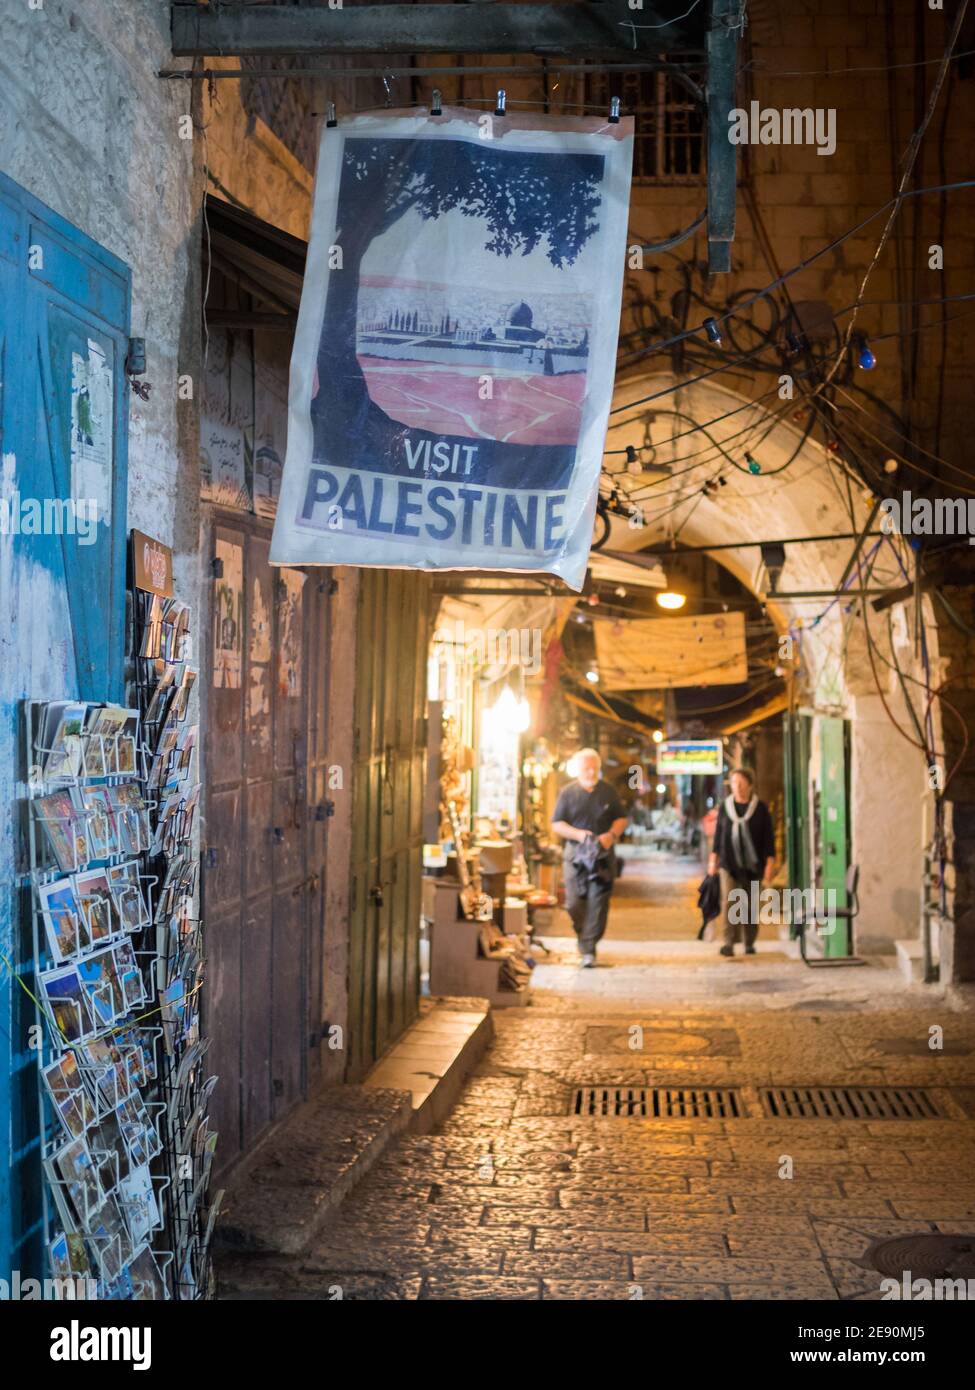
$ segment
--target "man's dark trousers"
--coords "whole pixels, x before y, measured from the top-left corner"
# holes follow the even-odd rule
[[[589,881],[585,898],[579,896],[575,873],[570,864],[566,864],[565,891],[565,904],[579,942],[579,949],[582,954],[594,954],[596,946],[605,932],[613,883],[609,882]]]

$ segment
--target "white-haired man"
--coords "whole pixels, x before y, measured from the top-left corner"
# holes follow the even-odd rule
[[[563,864],[567,908],[578,939],[582,966],[589,969],[595,965],[597,944],[605,932],[611,894],[617,868],[614,847],[624,832],[628,819],[617,793],[600,778],[601,760],[595,749],[584,748],[575,755],[576,780],[561,790],[553,815],[552,828],[564,839]]]

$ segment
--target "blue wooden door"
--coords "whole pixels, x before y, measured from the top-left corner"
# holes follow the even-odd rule
[[[24,860],[19,809],[26,759],[20,740],[20,702],[25,698],[120,699],[123,693],[128,388],[124,372],[130,313],[130,273],[124,264],[0,173],[0,952],[0,1171],[11,1178],[0,1185],[0,1278],[11,1268],[36,1274],[40,1263],[39,1150],[35,1057],[30,1048],[32,971],[29,894],[23,885]]]

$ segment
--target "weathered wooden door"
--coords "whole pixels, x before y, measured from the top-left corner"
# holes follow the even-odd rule
[[[40,1140],[36,1061],[27,1030],[34,1021],[28,901],[17,889],[16,831],[22,757],[17,714],[20,699],[120,699],[123,695],[127,481],[128,385],[125,372],[129,327],[131,275],[126,265],[0,172],[0,916],[0,943],[7,960],[0,964],[0,1218],[0,1278],[15,1266],[26,1276],[40,1276],[48,1253],[42,1249]]]
[[[418,952],[422,861],[422,820],[426,750],[425,703],[428,630],[428,585],[425,576],[403,571],[365,570],[360,584],[354,747],[353,855],[351,895],[349,1010],[349,1079],[361,1078],[416,1016],[419,996]]]
[[[212,615],[209,629],[206,847],[204,858],[209,971],[207,1009],[211,1069],[219,1075],[215,1107],[220,1138],[218,1165],[224,1170],[307,1092],[310,967],[309,924],[313,916],[320,922],[325,853],[309,872],[315,847],[309,833],[308,736],[324,718],[322,681],[315,682],[311,725],[309,612],[320,618],[319,579],[296,569],[272,569],[268,562],[269,529],[258,521],[221,515],[214,528]]]

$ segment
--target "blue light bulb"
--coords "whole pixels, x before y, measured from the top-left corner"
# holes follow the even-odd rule
[[[860,337],[857,342],[858,354],[858,366],[864,370],[871,370],[875,368],[876,364],[876,358],[869,345],[865,337]]]

